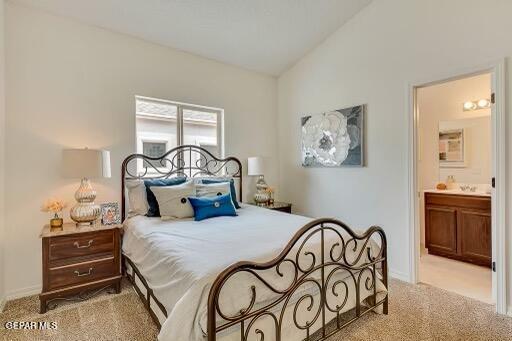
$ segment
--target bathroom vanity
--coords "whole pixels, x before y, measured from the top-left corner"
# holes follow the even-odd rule
[[[492,262],[491,225],[491,199],[490,194],[482,193],[467,193],[460,190],[433,190],[424,192],[425,212],[425,244],[429,254],[437,255],[471,263],[490,267]]]

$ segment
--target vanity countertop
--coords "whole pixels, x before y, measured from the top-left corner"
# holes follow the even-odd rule
[[[478,190],[474,192],[468,191],[463,191],[460,189],[449,189],[445,190],[431,189],[430,189],[422,191],[425,193],[435,193],[442,194],[459,195],[472,196],[491,197],[491,194],[483,191],[478,191]]]

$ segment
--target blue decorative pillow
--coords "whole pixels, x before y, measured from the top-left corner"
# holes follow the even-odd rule
[[[238,202],[237,201],[236,191],[234,181],[234,179],[218,179],[212,178],[214,179],[203,179],[200,181],[204,184],[209,184],[218,183],[229,182],[230,184],[231,198],[234,204],[235,208],[239,209],[241,208]]]
[[[146,215],[149,217],[160,217],[159,205],[156,198],[154,194],[149,187],[154,186],[160,187],[165,186],[172,186],[181,184],[187,181],[186,177],[173,177],[175,178],[159,179],[153,179],[143,180],[146,187],[147,200],[148,204],[148,211]]]
[[[226,194],[221,196],[211,197],[189,197],[188,199],[194,210],[195,220],[200,221],[209,218],[221,216],[237,216],[236,210],[232,201],[230,194]]]

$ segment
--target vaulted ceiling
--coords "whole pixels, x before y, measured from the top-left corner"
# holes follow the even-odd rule
[[[33,6],[55,14],[70,17],[85,23],[134,36],[149,41],[181,50],[215,60],[272,75],[279,75],[326,38],[373,0],[11,0],[11,1]]]

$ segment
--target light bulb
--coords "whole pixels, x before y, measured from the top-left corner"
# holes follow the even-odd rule
[[[465,102],[463,106],[466,111],[470,110],[474,110],[476,108],[476,104],[474,102],[468,101],[466,102]]]
[[[481,108],[486,108],[490,107],[490,101],[486,99],[482,99],[478,101],[478,107]]]

